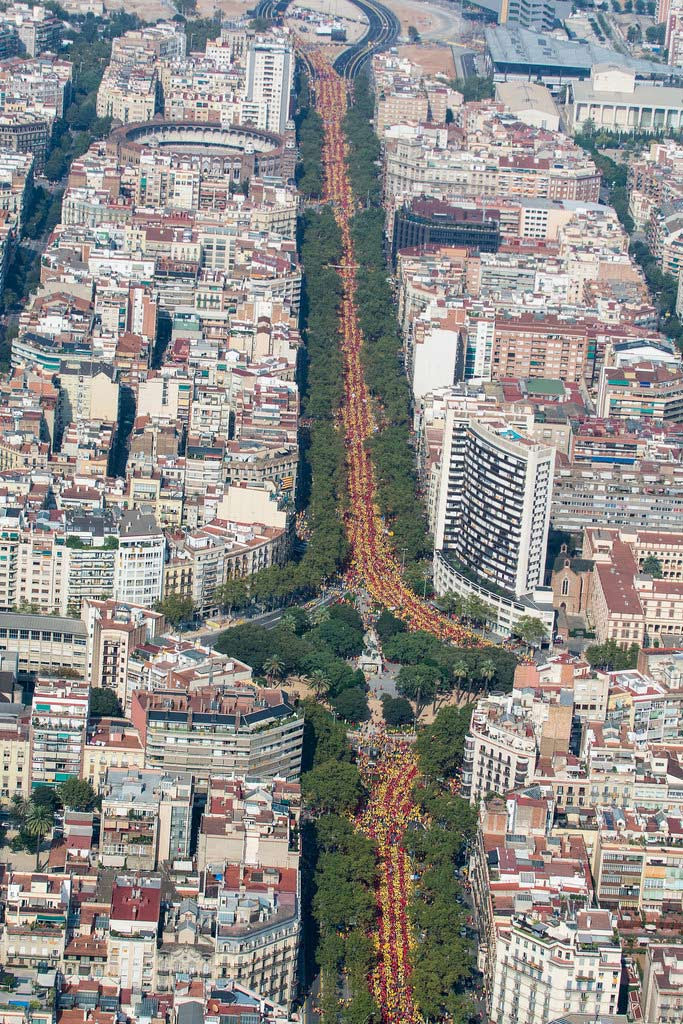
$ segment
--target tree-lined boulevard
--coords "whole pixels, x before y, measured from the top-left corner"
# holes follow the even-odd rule
[[[363,343],[356,300],[356,260],[351,224],[355,203],[347,164],[348,148],[343,125],[347,107],[346,84],[320,56],[311,59],[316,72],[316,103],[324,125],[323,164],[325,180],[323,200],[332,203],[341,233],[341,258],[339,269],[342,285],[340,312],[340,339],[344,373],[344,386],[341,416],[346,442],[348,503],[346,522],[351,548],[350,582],[354,588],[363,587],[380,604],[391,608],[414,629],[422,629],[457,643],[480,644],[480,638],[462,626],[445,618],[427,602],[419,598],[404,582],[398,557],[392,548],[380,515],[375,477],[368,447],[375,430],[371,399],[363,368]]]
[[[436,725],[416,750],[400,738],[368,732],[361,743],[356,765],[347,763],[345,753],[313,765],[304,778],[304,793],[317,819],[312,907],[319,932],[318,959],[323,977],[322,1013],[324,1022],[411,1024],[448,1015],[454,1020],[469,1021],[474,1006],[468,992],[473,976],[472,943],[467,939],[455,870],[463,862],[473,822],[469,807],[450,791],[467,727],[467,709],[447,710],[448,765],[439,763],[441,736]],[[349,589],[388,609],[412,632],[404,635],[450,649],[449,642],[477,648],[483,642],[477,634],[444,616],[408,586],[381,512],[392,487],[387,457],[393,442],[403,449],[395,467],[403,485],[412,473],[408,434],[409,399],[401,381],[397,353],[387,332],[375,332],[358,299],[369,299],[364,263],[374,261],[377,279],[387,275],[381,264],[382,211],[370,209],[359,214],[352,184],[368,183],[367,167],[372,161],[372,140],[362,140],[362,118],[348,110],[347,84],[316,54],[309,59],[315,73],[315,104],[323,125],[323,210],[304,218],[302,252],[308,283],[308,411],[315,431],[345,438],[345,501],[332,442],[328,471],[335,477],[350,549],[347,582]],[[327,277],[326,311],[334,298],[339,325],[324,338],[309,326],[316,318],[310,277],[316,288]],[[367,857],[372,850],[377,869],[358,873],[353,857]],[[355,841],[342,823],[357,806]],[[414,558],[420,549],[420,513],[415,509]],[[428,774],[436,761],[439,779],[421,780],[421,759]],[[384,294],[383,324],[394,314],[389,296]],[[323,725],[319,707],[309,728],[318,733]],[[401,508],[390,511],[387,523],[400,522]],[[356,157],[358,148],[365,148],[365,172]],[[454,822],[458,827],[457,841],[447,841]],[[347,136],[358,128],[352,154]],[[362,323],[369,325],[370,342],[363,336]],[[431,668],[436,697],[438,669]],[[409,835],[415,861],[412,865],[407,846]],[[382,477],[382,494],[378,489],[377,470]],[[371,844],[355,848],[364,836]],[[315,453],[311,465],[315,485]],[[402,671],[415,674],[409,663]],[[373,890],[375,907],[368,902]]]

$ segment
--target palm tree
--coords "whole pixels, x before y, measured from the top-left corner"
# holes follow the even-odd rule
[[[267,679],[272,683],[276,678],[281,678],[284,673],[285,666],[283,660],[276,654],[272,654],[263,662],[263,668]]]
[[[487,690],[491,683],[496,676],[496,668],[493,662],[489,657],[481,663],[478,674],[480,678],[484,683]]]
[[[326,695],[329,689],[329,681],[325,673],[319,669],[311,671],[309,678],[314,692],[318,698]]]
[[[280,620],[280,627],[289,631],[290,632],[295,632],[297,623],[295,616],[291,613],[285,613]]]
[[[54,817],[53,813],[47,806],[30,803],[27,812],[24,824],[25,831],[31,836],[36,837],[36,870],[39,870],[39,861],[41,842],[44,836],[48,834],[52,828],[54,823]]]
[[[456,683],[456,693],[459,700],[462,690],[462,683],[468,677],[469,673],[468,667],[464,661],[457,661],[453,666],[452,671],[452,675]]]
[[[28,802],[21,795],[15,795],[12,799],[10,810],[10,814],[14,822],[18,824],[23,822],[26,816],[28,809]]]

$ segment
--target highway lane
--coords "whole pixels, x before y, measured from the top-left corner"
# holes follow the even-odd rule
[[[357,76],[371,59],[373,54],[394,46],[398,40],[400,33],[400,21],[394,13],[377,0],[349,0],[368,18],[368,29],[361,39],[344,50],[335,60],[333,67],[343,78],[352,79]],[[269,20],[276,20],[285,13],[290,0],[260,0],[254,10],[255,16]]]
[[[373,54],[394,46],[398,40],[400,33],[400,23],[396,15],[377,0],[350,0],[368,18],[368,29],[362,39],[345,50],[337,57],[333,65],[335,71],[343,77],[349,79],[355,78],[372,58]]]
[[[271,20],[275,20],[279,16],[284,13],[290,0],[260,0],[256,7],[254,12],[256,17]]]

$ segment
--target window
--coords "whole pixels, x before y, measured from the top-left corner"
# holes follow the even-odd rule
[[[569,582],[568,578],[564,578],[562,582],[561,592],[562,596],[567,596],[569,588]]]

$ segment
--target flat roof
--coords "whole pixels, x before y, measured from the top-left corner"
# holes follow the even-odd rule
[[[535,394],[561,396],[565,395],[565,387],[562,381],[557,379],[536,378],[536,379],[531,378],[526,381],[526,386],[528,394]]]
[[[548,89],[544,86],[537,83],[517,81],[496,83],[497,98],[514,111],[527,110],[531,109],[559,117],[559,110]]]
[[[86,627],[81,619],[44,615],[7,612],[0,614],[0,627],[58,632],[77,634],[81,636],[86,636]]]
[[[679,108],[683,103],[683,88],[666,86],[660,86],[646,83],[636,82],[634,92],[625,92],[606,90],[594,90],[590,81],[577,81],[572,87],[575,102],[594,102],[613,105],[634,106],[650,105],[660,107]]]
[[[667,65],[645,60],[639,60],[619,54],[614,50],[583,41],[559,40],[552,36],[508,24],[485,28],[486,45],[492,61],[496,65],[516,66],[520,68],[539,67],[547,68],[554,66],[560,71],[588,77],[593,66],[606,63],[611,64],[618,63],[621,68],[629,68],[642,77],[665,78],[680,77],[682,72]]]

